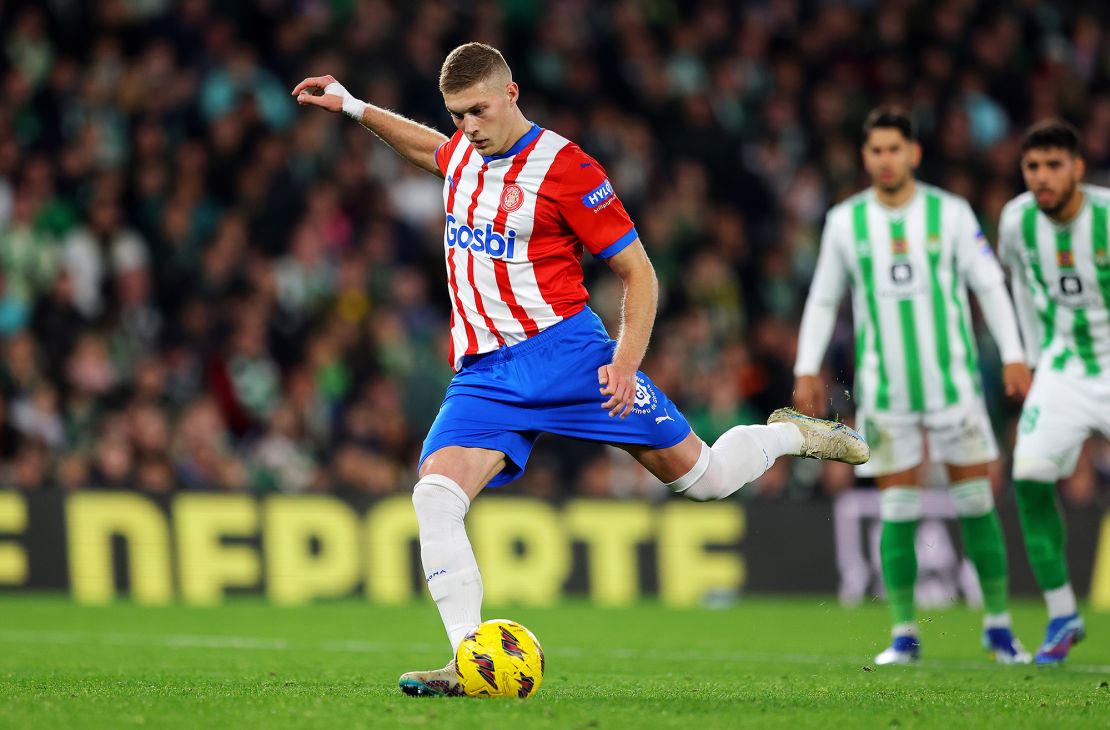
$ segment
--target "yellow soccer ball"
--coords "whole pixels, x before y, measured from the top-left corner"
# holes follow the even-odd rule
[[[519,623],[504,619],[494,619],[483,622],[461,642],[456,653],[456,672],[464,693],[471,697],[494,698],[528,698],[540,688],[545,667],[543,648],[533,633]]]

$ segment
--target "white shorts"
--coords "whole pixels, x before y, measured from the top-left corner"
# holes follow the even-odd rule
[[[1082,446],[1088,437],[1099,432],[1110,437],[1110,376],[1088,377],[1069,375],[1041,367],[1036,374],[1022,410],[1014,456],[1016,478],[1023,478],[1023,466],[1044,465],[1044,469],[1034,467],[1038,480],[1052,481],[1070,476],[1074,472]],[[1051,469],[1046,463],[1051,462]]]
[[[922,413],[908,412],[870,412],[861,408],[857,413],[857,429],[867,441],[871,450],[871,457],[868,462],[855,468],[857,476],[868,477],[883,476],[915,468],[923,462],[925,438],[927,439],[930,458],[935,463],[967,466],[992,462],[998,458],[998,449],[992,426],[983,400],[976,399],[941,409]]]

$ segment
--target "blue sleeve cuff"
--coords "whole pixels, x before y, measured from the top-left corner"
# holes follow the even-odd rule
[[[618,253],[638,238],[638,234],[634,226],[629,231],[603,250],[594,255],[599,259],[606,259],[610,258]]]

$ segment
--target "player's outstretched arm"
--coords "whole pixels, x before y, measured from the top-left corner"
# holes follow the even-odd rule
[[[598,369],[600,392],[610,398],[602,406],[613,416],[627,417],[635,403],[636,373],[645,355],[655,319],[658,299],[658,283],[654,269],[638,237],[621,251],[607,260],[610,267],[622,280],[624,287],[621,324],[612,363]]]
[[[320,107],[331,112],[341,112],[371,131],[411,163],[440,177],[444,177],[436,162],[435,152],[448,138],[442,133],[385,109],[363,102],[352,95],[330,75],[306,78],[295,87],[292,94],[300,105]]]

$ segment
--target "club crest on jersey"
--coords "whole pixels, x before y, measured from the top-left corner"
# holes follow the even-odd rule
[[[896,256],[902,256],[908,254],[908,241],[904,238],[896,238],[892,240],[892,254]]]
[[[521,187],[514,183],[507,184],[501,194],[499,209],[506,213],[511,213],[517,210],[523,205],[524,199],[524,193]]]
[[[516,230],[507,230],[504,235],[495,231],[492,223],[488,223],[483,227],[474,227],[458,222],[453,215],[447,214],[445,230],[445,243],[448,248],[455,246],[461,249],[469,249],[471,253],[485,253],[492,258],[506,258],[510,259],[514,258]]]
[[[611,183],[607,177],[602,184],[589,193],[582,197],[582,201],[585,206],[592,210],[596,210],[612,198],[614,197],[615,193]]]
[[[1069,250],[1057,250],[1057,263],[1060,268],[1074,268],[1075,266],[1074,254]]]

